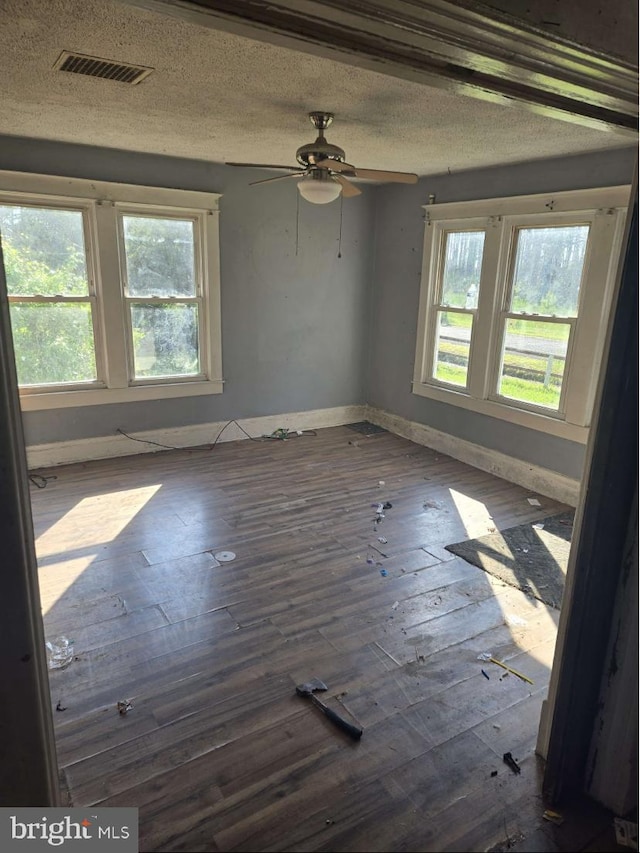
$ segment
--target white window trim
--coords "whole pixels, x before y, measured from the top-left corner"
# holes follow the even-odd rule
[[[597,380],[597,368],[602,356],[606,326],[615,280],[630,186],[604,188],[474,201],[424,205],[425,232],[414,373],[411,391],[418,395],[581,443],[586,443]],[[540,224],[556,224],[570,219],[588,221],[591,227],[580,297],[579,317],[567,362],[562,404],[564,412],[551,414],[516,402],[507,402],[491,390],[500,354],[500,313],[506,296],[511,235],[515,227],[539,220]],[[430,377],[437,294],[437,276],[442,232],[446,230],[475,230],[479,228],[486,230],[478,307],[473,326],[467,387],[458,389]]]
[[[81,209],[85,212],[85,232],[88,275],[91,280],[91,292],[96,294],[97,307],[94,313],[97,368],[105,382],[19,389],[22,411],[33,411],[99,404],[141,401],[223,393],[221,330],[219,239],[219,194],[23,173],[0,171],[0,203],[48,205]],[[122,295],[117,212],[134,210],[192,218],[196,220],[202,253],[202,284],[205,309],[201,324],[204,345],[202,368],[205,376],[162,379],[130,383],[127,362],[127,339],[125,307]]]

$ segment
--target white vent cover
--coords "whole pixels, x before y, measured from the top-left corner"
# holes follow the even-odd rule
[[[153,68],[123,63],[96,57],[63,51],[54,65],[54,69],[78,74],[121,82],[133,85],[138,83],[152,73]]]

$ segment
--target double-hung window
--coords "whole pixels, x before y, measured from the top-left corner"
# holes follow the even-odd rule
[[[122,211],[119,216],[124,288],[130,361],[130,375],[137,381],[153,378],[161,381],[167,377],[201,376],[202,306],[202,287],[195,233],[197,222],[192,219],[154,216]]]
[[[0,172],[0,227],[21,403],[24,410],[216,393],[222,392],[217,194],[132,186]]]
[[[613,289],[629,187],[425,206],[426,226],[413,392],[424,396],[578,441],[586,440]]]

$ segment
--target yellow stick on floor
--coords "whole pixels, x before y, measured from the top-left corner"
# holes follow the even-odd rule
[[[529,684],[533,685],[534,683],[531,679],[517,671],[511,668],[502,662],[498,660],[491,656],[490,661],[498,665],[512,674],[518,677]]]

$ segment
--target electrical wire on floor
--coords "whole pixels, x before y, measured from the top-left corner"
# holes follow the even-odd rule
[[[150,440],[140,439],[130,435],[120,428],[117,428],[116,432],[122,435],[131,440],[160,447],[160,448],[169,449],[173,450],[184,449]]]
[[[215,447],[222,434],[231,424],[235,424],[244,434],[248,438],[253,441],[257,441],[259,442],[263,440],[263,438],[257,438],[250,435],[237,421],[232,419],[225,424],[219,432],[210,447],[211,451]]]
[[[268,440],[282,440],[305,435],[317,436],[317,432],[313,430],[290,430],[282,428],[274,430],[271,434],[262,436],[258,438],[251,436],[234,418],[225,423],[218,433],[215,439],[208,449],[213,450],[223,433],[229,426],[233,424],[248,438],[253,441],[262,442]],[[120,428],[116,431],[122,435],[131,440],[153,445],[164,449],[179,450],[189,450],[189,448],[182,448],[145,439],[140,439],[130,435]]]
[[[28,478],[33,485],[34,485],[39,489],[45,489],[49,481],[57,479],[57,475],[44,476],[37,474],[29,474]]]
[[[269,440],[285,440],[289,438],[305,435],[311,435],[316,436],[317,432],[313,430],[289,430],[285,428],[279,428],[275,430],[270,434],[265,434],[258,438],[251,436],[236,420],[231,420],[221,429],[211,447],[213,449],[221,435],[229,425],[234,424],[251,440],[261,442]]]

